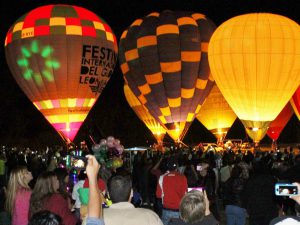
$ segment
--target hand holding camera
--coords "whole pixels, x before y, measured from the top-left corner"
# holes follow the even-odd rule
[[[300,205],[300,196],[298,191],[298,195],[292,196],[289,197],[294,200]],[[293,183],[293,186],[294,184],[297,188],[299,192],[300,189],[300,184],[298,183]]]
[[[276,183],[275,188],[275,194],[278,196],[288,196],[292,198],[294,196],[299,196],[299,184],[297,185],[296,183],[292,184],[286,183]]]
[[[100,168],[100,165],[95,157],[96,156],[91,155],[87,155],[86,157],[88,164],[87,162],[86,171],[87,175],[89,179],[89,181],[93,179],[94,179],[98,180],[97,179],[98,172]]]

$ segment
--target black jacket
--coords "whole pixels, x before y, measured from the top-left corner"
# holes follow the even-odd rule
[[[245,186],[243,194],[243,200],[244,208],[246,208],[249,215],[252,216],[262,216],[271,215],[275,217],[278,215],[278,209],[276,203],[275,193],[274,189],[275,183],[275,179],[270,175],[266,174],[262,174],[251,177]]]
[[[209,214],[211,215],[205,216],[203,220],[197,223],[192,223],[194,224],[184,222],[182,219],[178,218],[173,218],[169,221],[168,225],[219,225],[219,223],[212,214]]]
[[[242,207],[242,196],[241,196],[244,189],[244,186],[246,181],[242,178],[233,178],[231,177],[226,181],[224,189],[224,205],[233,205],[237,206]]]

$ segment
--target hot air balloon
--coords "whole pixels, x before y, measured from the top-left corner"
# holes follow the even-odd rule
[[[127,101],[130,106],[134,111],[139,118],[147,127],[152,133],[156,139],[159,144],[161,144],[163,139],[166,132],[164,128],[152,117],[148,111],[140,102],[127,85],[125,83],[124,88],[124,93]]]
[[[36,107],[45,117],[54,128],[66,138],[73,140],[91,108],[94,104],[108,81],[113,71],[117,58],[117,44],[115,36],[108,24],[92,12],[80,7],[67,5],[47,5],[35,9],[26,14],[19,19],[12,25],[7,34],[5,41],[5,49],[7,62],[12,73],[17,83]]]
[[[233,110],[242,121],[247,131],[251,135],[255,142],[259,142],[264,137],[269,123],[274,120],[293,95],[299,85],[300,81],[299,70],[300,72],[300,28],[297,23],[283,16],[267,13],[253,13],[235,17],[225,22],[217,28],[210,41],[208,54],[211,71],[216,83],[224,97]]]
[[[294,94],[290,101],[291,104],[294,110],[294,111],[300,121],[300,85],[297,90]]]
[[[271,122],[267,131],[267,135],[273,140],[273,145],[276,146],[276,142],[280,135],[280,134],[290,119],[293,114],[293,111],[291,106],[289,102],[283,109],[280,113],[276,118],[275,120]]]
[[[216,26],[204,15],[196,13],[165,11],[161,13],[154,12],[150,14],[142,19],[138,19],[132,23],[130,27],[123,32],[120,41],[120,51],[119,58],[121,67],[125,81],[141,103],[149,112],[167,131],[170,136],[176,141],[180,141],[184,136],[195,116],[199,111],[202,104],[212,88],[213,80],[210,74],[207,57],[207,49],[209,40]]]
[[[224,139],[228,131],[234,122],[237,117],[228,104],[221,93],[218,87],[215,84],[200,110],[196,118],[210,131],[214,134],[217,139],[219,144]]]

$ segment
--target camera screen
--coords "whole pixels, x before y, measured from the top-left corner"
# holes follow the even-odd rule
[[[201,171],[202,170],[202,166],[200,165],[199,164],[196,168],[197,171]]]
[[[298,193],[298,191],[297,186],[280,186],[279,185],[278,190],[279,195],[297,195]]]
[[[78,168],[85,168],[86,164],[86,161],[84,159],[80,158],[71,157],[71,167]]]
[[[201,191],[201,193],[204,189],[204,187],[191,187],[193,188],[188,188],[188,192],[192,190],[194,190]]]

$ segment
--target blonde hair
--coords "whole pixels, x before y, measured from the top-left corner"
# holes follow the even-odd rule
[[[206,208],[204,195],[200,192],[195,190],[187,193],[185,195],[182,199],[180,205],[180,216],[183,221],[187,223],[196,223],[201,221],[204,217]]]
[[[24,176],[28,171],[26,167],[27,166],[16,166],[11,172],[8,183],[6,196],[5,207],[6,211],[11,215],[13,215],[14,205],[15,207],[15,201],[16,195],[19,190],[24,189],[30,190],[30,188],[26,180],[24,178],[26,177]]]
[[[30,200],[30,217],[36,213],[44,209],[44,206],[45,200],[53,194],[57,192],[54,187],[53,180],[57,177],[54,172],[50,171],[46,172],[41,173],[37,179],[36,183],[32,192]]]

